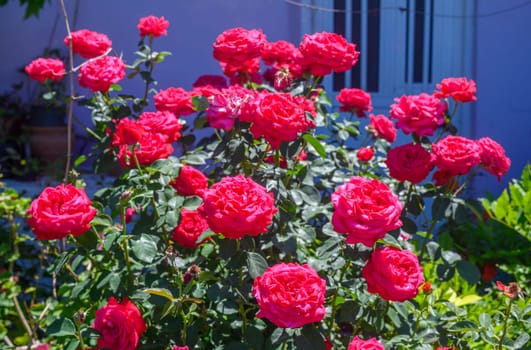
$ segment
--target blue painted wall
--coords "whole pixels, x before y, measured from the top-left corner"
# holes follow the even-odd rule
[[[212,57],[211,46],[219,32],[232,27],[261,28],[271,41],[283,39],[296,43],[300,42],[300,9],[281,0],[197,0],[193,1],[173,0],[141,1],[137,0],[80,0],[76,24],[77,29],[86,28],[108,34],[114,43],[114,47],[129,63],[134,59],[132,53],[139,38],[136,26],[139,18],[148,15],[164,15],[170,22],[169,35],[156,40],[156,50],[170,50],[173,54],[155,71],[155,77],[159,82],[159,87],[178,86],[189,88],[198,75],[221,73],[218,64]],[[473,110],[472,137],[478,138],[488,136],[496,140],[504,146],[513,164],[508,174],[500,183],[492,176],[482,176],[476,180],[475,192],[480,195],[486,191],[498,194],[510,179],[519,176],[525,164],[531,160],[531,105],[529,101],[531,94],[531,4],[519,7],[523,0],[476,0],[477,16],[471,19],[475,22],[475,40],[469,44],[474,47],[473,76],[478,85],[478,100]],[[20,81],[23,76],[15,71],[40,54],[50,41],[53,47],[62,47],[62,41],[65,35],[64,26],[60,18],[54,35],[49,40],[56,17],[60,14],[55,0],[52,5],[45,8],[39,19],[22,20],[23,10],[15,1],[0,9],[0,91],[6,91],[12,83]],[[72,20],[75,1],[66,1]],[[126,89],[134,89],[140,86],[126,85]]]

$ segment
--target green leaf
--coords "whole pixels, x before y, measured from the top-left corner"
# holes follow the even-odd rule
[[[324,340],[322,336],[316,328],[315,329],[312,325],[308,325],[303,327],[300,335],[295,338],[296,349],[305,350],[324,350]]]
[[[318,139],[317,139],[311,134],[307,133],[303,135],[303,139],[309,143],[319,155],[323,160],[326,156],[326,152],[324,146],[320,143]]]
[[[247,265],[250,277],[254,279],[259,276],[262,275],[267,268],[268,266],[267,262],[260,254],[252,252],[248,252],[247,255]]]
[[[442,251],[441,253],[443,260],[447,262],[448,264],[452,265],[458,261],[461,260],[461,256],[459,254],[452,251]]]
[[[162,297],[163,297],[171,301],[175,300],[171,292],[171,291],[165,288],[148,288],[143,291],[152,295],[156,295]]]
[[[462,260],[457,262],[456,266],[457,270],[462,277],[470,284],[475,284],[479,282],[481,278],[481,273],[476,265],[468,261],[467,261]]]
[[[158,244],[161,239],[157,236],[146,234],[141,234],[140,237],[135,237],[130,240],[131,248],[136,257],[140,260],[144,262],[150,263],[154,260],[158,253]]]
[[[62,337],[71,336],[75,335],[76,330],[73,321],[67,318],[62,318],[54,321],[48,328],[47,332],[49,336],[56,337]]]
[[[192,97],[192,103],[196,111],[206,111],[206,110],[209,106],[209,104],[207,98],[203,96],[198,95]]]
[[[428,242],[426,247],[427,247],[428,254],[432,260],[436,261],[437,260],[438,260],[441,254],[440,253],[440,248],[439,244],[433,241],[429,241],[431,242]]]
[[[479,317],[479,321],[481,326],[488,329],[488,328],[492,327],[491,318],[489,314],[485,313],[481,313]]]
[[[479,327],[473,322],[469,320],[464,320],[456,323],[449,328],[450,333],[451,332],[457,332],[476,331]]]
[[[258,329],[254,327],[250,326],[248,326],[245,330],[244,337],[245,341],[249,347],[250,348],[256,350],[258,350],[263,349],[264,343],[265,341],[263,333]]]
[[[516,349],[520,349],[527,345],[530,339],[530,335],[527,333],[524,332],[519,335],[519,337],[514,341],[513,348]]]
[[[76,159],[74,162],[74,167],[78,167],[88,159],[89,158],[85,155],[82,155],[77,158]]]
[[[482,299],[480,296],[473,294],[472,295],[468,295],[463,297],[459,297],[451,298],[450,301],[454,303],[457,307],[459,307],[470,304],[474,303]]]

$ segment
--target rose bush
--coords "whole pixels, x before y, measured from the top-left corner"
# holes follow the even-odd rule
[[[462,243],[471,225],[485,229],[484,215],[505,218],[503,209],[482,212],[476,201],[463,197],[474,172],[484,171],[500,178],[511,164],[500,145],[488,138],[474,140],[454,135],[455,105],[475,101],[475,83],[467,78],[443,80],[433,95],[426,93],[397,97],[388,115],[364,115],[372,110],[370,93],[356,89],[337,97],[341,106],[331,105],[331,94],[322,83],[325,75],[352,69],[361,53],[339,33],[306,34],[298,46],[282,41],[269,43],[260,29],[231,28],[217,36],[212,51],[225,76],[200,76],[192,88],[154,86],[156,68],[170,53],[153,51],[153,40],[166,33],[170,24],[162,17],[149,16],[139,21],[140,44],[134,62],[105,54],[67,72],[94,93],[82,98],[71,92],[71,98],[90,110],[93,126],[89,132],[97,141],[93,150],[75,161],[75,167],[90,158],[97,173],[110,159],[123,169],[110,186],[103,185],[88,199],[82,177],[72,171],[68,184],[46,188],[30,206],[28,222],[33,231],[24,239],[35,244],[39,263],[35,270],[50,282],[38,286],[17,278],[27,261],[14,265],[22,250],[17,250],[7,263],[7,273],[0,273],[0,287],[10,292],[0,295],[1,315],[7,322],[0,335],[20,346],[51,344],[52,349],[368,349],[433,349],[447,347],[470,349],[493,347],[523,348],[528,339],[530,308],[517,284],[502,284],[503,292],[493,288],[493,281],[482,281],[479,250],[467,251]],[[142,79],[146,87],[140,96],[122,93],[119,84],[126,77]],[[411,141],[394,146],[399,130]],[[77,45],[72,32],[64,43]]]

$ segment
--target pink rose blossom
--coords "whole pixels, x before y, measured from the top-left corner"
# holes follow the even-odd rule
[[[71,33],[72,47],[72,51],[78,54],[82,57],[88,59],[97,57],[106,53],[110,49],[112,45],[112,41],[105,34],[92,31],[85,29],[81,29]],[[64,40],[65,45],[69,46],[69,39],[67,35]]]
[[[66,75],[64,63],[61,60],[52,58],[37,58],[25,67],[25,72],[29,75],[31,79],[41,82],[45,82],[47,80],[59,81]]]
[[[219,182],[214,184],[209,190],[205,191],[203,198],[204,202],[203,207],[203,213],[212,231],[222,234],[227,238],[236,239],[241,239],[246,235],[255,236],[267,232],[269,225],[272,223],[273,215],[278,211],[274,205],[274,199],[272,194],[267,192],[265,188],[252,180],[241,175],[234,177],[225,177]]]
[[[477,142],[481,149],[481,164],[486,171],[493,175],[497,176],[499,182],[502,176],[506,174],[511,164],[511,160],[506,156],[504,148],[498,143],[489,137],[485,137],[478,140]]]
[[[444,138],[432,145],[432,156],[433,164],[439,169],[453,176],[467,174],[471,168],[479,164],[481,160],[482,149],[478,143],[473,140],[468,139],[464,137],[451,135]]]
[[[434,96],[438,98],[444,98],[451,97],[456,101],[464,103],[467,102],[474,101],[477,99],[475,95],[477,90],[475,82],[464,77],[459,78],[449,78],[443,79],[441,83],[435,86],[440,90],[434,92]]]
[[[372,338],[365,340],[360,339],[358,336],[355,336],[349,344],[349,345],[347,350],[385,350],[384,346],[375,338]]]
[[[432,136],[437,128],[445,123],[444,114],[447,109],[447,104],[435,97],[426,93],[422,93],[418,95],[404,96],[395,99],[396,104],[391,105],[390,114],[390,118],[396,119],[396,127],[407,134],[414,133],[418,136]]]
[[[337,33],[321,32],[322,33],[305,34],[303,39],[299,46],[299,49],[303,57],[302,61],[305,68],[311,74],[317,76],[324,76],[330,74],[332,71],[337,72],[344,72],[352,68],[357,63],[360,52],[356,51],[356,45],[352,43],[348,43],[344,37]]]
[[[141,37],[149,36],[154,37],[159,37],[163,35],[167,36],[167,29],[169,25],[169,21],[165,20],[164,16],[159,17],[153,16],[148,16],[140,19],[137,28],[139,29]]]
[[[385,140],[390,143],[392,143],[396,140],[397,132],[394,126],[392,121],[384,115],[376,115],[370,114],[370,123],[367,127],[367,130],[372,134],[374,138],[381,138]]]
[[[410,143],[392,148],[387,154],[387,158],[385,162],[390,172],[390,176],[400,181],[408,181],[412,183],[417,184],[424,180],[429,174],[433,167],[430,154],[422,145]]]
[[[361,89],[351,88],[342,88],[336,98],[341,105],[339,110],[345,112],[350,112],[355,113],[359,117],[366,117],[366,112],[370,112],[372,109],[371,102],[371,98],[370,94]]]
[[[340,233],[347,234],[346,242],[350,244],[361,243],[368,247],[372,247],[377,240],[384,237],[387,232],[394,230],[402,226],[400,218],[402,209],[402,205],[395,194],[391,191],[387,185],[375,179],[369,179],[357,176],[354,176],[346,183],[338,187],[331,197],[334,208],[332,219],[334,230]]]
[[[372,253],[362,271],[362,275],[367,283],[369,293],[374,293],[379,294],[381,298],[391,301],[396,301],[400,302],[414,298],[419,293],[419,286],[425,281],[416,255],[409,251],[388,246],[384,248],[376,248]]]
[[[310,323],[319,322],[324,318],[326,312],[324,303],[326,291],[326,283],[313,268],[306,264],[302,265],[294,263],[280,263],[266,269],[263,274],[254,280],[252,294],[256,299],[260,309],[256,316],[260,318],[266,318],[280,328],[298,328]]]
[[[89,89],[94,92],[107,92],[112,84],[114,84],[122,80],[125,76],[125,65],[121,58],[112,56],[104,56],[88,62],[80,68],[80,72],[78,76],[78,80],[80,85]]]

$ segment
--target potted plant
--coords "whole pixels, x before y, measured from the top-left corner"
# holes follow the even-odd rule
[[[49,174],[61,169],[65,161],[68,147],[65,99],[65,88],[63,79],[66,73],[63,60],[59,58],[58,51],[49,51],[49,57],[41,57],[34,60],[25,67],[25,71],[31,79],[38,82],[36,98],[34,100],[29,111],[29,126],[30,128],[29,139],[31,154],[39,159],[42,163],[44,167],[44,173]]]

